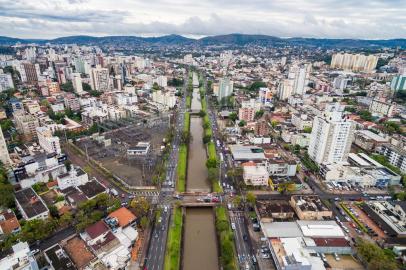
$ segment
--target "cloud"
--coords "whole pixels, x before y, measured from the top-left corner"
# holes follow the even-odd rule
[[[49,38],[67,35],[85,34],[90,35],[148,35],[177,34],[193,36],[201,36],[233,33],[258,34],[265,34],[286,37],[300,36],[307,37],[348,38],[406,38],[406,32],[406,1],[394,0],[373,0],[367,1],[345,0],[207,0],[203,1],[183,0],[157,0],[153,1],[135,0],[32,0],[28,2],[24,0],[0,0],[0,35],[4,35],[28,38]]]

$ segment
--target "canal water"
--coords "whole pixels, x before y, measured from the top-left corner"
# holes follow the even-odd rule
[[[193,91],[191,107],[192,112],[199,112],[202,108],[200,97],[200,95],[199,88],[194,88]]]
[[[184,234],[183,257],[183,270],[214,270],[218,269],[219,264],[217,250],[217,245],[214,215],[212,208],[186,208],[186,215],[184,221]]]

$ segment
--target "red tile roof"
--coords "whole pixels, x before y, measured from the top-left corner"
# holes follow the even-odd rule
[[[105,233],[109,231],[109,227],[102,221],[98,221],[98,222],[90,226],[85,229],[86,233],[93,239],[94,239]]]
[[[126,227],[136,219],[136,217],[131,211],[124,207],[121,208],[109,214],[109,217],[113,217],[117,218],[120,227]]]

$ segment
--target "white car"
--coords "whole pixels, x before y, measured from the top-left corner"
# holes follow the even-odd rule
[[[236,228],[236,226],[234,222],[230,224],[232,225],[231,226],[234,231]]]

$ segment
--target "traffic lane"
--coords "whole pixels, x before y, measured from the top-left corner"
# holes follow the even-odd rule
[[[169,215],[170,211],[166,212],[162,212],[162,220],[161,224],[157,224],[155,225],[152,237],[147,264],[149,269],[162,269],[164,261],[164,249],[166,245],[166,239],[167,229],[170,213]],[[164,228],[164,230],[161,229]]]

